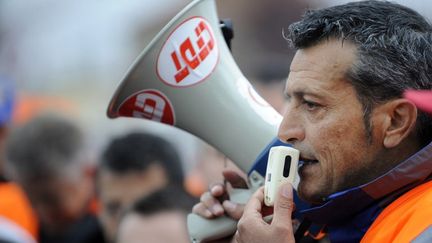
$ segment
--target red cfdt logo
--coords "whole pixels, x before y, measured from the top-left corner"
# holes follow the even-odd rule
[[[162,81],[171,86],[180,87],[185,87],[193,85],[202,81],[210,75],[217,65],[219,53],[213,31],[209,23],[204,19],[200,17],[193,17],[180,24],[169,36],[167,40],[164,44],[158,57],[157,66],[157,71],[158,75]]]
[[[134,94],[126,99],[120,106],[119,111],[119,116],[142,118],[171,125],[175,125],[175,118],[172,105],[168,98],[160,92],[156,90],[144,90]]]

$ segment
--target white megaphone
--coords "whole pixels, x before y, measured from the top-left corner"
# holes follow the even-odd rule
[[[115,93],[108,107],[108,117],[113,118],[121,116],[142,118],[175,126],[197,136],[222,152],[245,172],[249,171],[256,160],[269,143],[275,138],[281,117],[266,101],[259,96],[237,66],[222,35],[214,0],[195,0],[190,3],[171,20],[157,35],[145,49],[130,69]],[[189,228],[194,232],[193,240],[200,241],[213,238],[206,231],[216,230],[219,236],[235,232],[236,221],[227,223],[228,218],[202,221],[196,215],[188,219]]]
[[[237,66],[223,38],[220,28],[214,0],[195,0],[188,5],[167,24],[150,43],[135,62],[118,88],[109,105],[108,116],[112,118],[122,116],[148,119],[178,127],[202,139],[222,152],[246,173],[250,168],[251,164],[265,147],[276,135],[278,126],[281,120],[281,115],[277,112],[263,99],[256,92]]]

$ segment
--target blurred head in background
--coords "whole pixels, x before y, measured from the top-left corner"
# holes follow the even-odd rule
[[[52,113],[44,113],[34,118],[27,123],[17,128],[11,133],[6,145],[7,162],[6,167],[8,176],[22,186],[38,216],[43,228],[51,232],[61,231],[86,214],[94,191],[93,180],[94,170],[90,164],[90,160],[85,150],[84,139],[80,129],[68,118]]]
[[[138,200],[124,215],[120,223],[118,233],[116,238],[116,242],[127,243],[164,243],[168,242],[185,243],[189,242],[186,224],[186,215],[189,213],[194,201],[185,191],[177,187],[167,187],[157,191]]]
[[[181,188],[183,187],[183,173],[180,158],[176,150],[170,143],[158,136],[145,133],[134,132],[114,139],[110,142],[103,152],[97,178],[97,190],[101,205],[100,221],[102,224],[106,239],[113,240],[117,229],[120,216],[125,209],[134,203],[137,199],[169,185]]]

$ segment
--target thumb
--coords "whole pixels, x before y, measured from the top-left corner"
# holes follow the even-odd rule
[[[274,204],[274,214],[273,218],[272,225],[276,225],[279,227],[285,228],[292,231],[292,213],[295,207],[293,200],[293,189],[291,184],[288,182],[280,186],[278,195]]]

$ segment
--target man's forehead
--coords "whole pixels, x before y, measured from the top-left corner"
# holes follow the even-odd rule
[[[290,74],[286,81],[285,88],[284,92],[289,95],[294,93],[309,94],[321,94],[321,96],[329,95],[342,89],[353,86],[347,81],[345,75],[329,75],[325,77],[320,75],[310,76],[300,73],[290,72]]]
[[[285,89],[286,92],[300,92],[304,93],[311,92],[321,92],[324,90],[331,90],[340,87],[342,82],[346,85],[350,85],[346,80],[346,75],[349,69],[351,68],[356,57],[356,50],[353,44],[342,45],[339,40],[329,40],[315,46],[304,49],[298,50],[295,55],[291,64],[289,76],[288,76]]]
[[[337,39],[328,39],[321,42],[317,44],[307,48],[297,50],[291,63],[290,71],[300,71],[306,68],[312,69],[316,69],[318,71],[324,71],[325,69],[340,68],[346,68],[350,67],[357,56],[357,46],[349,41],[344,41]]]

